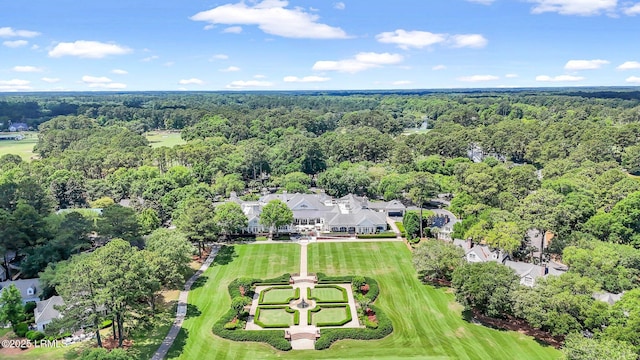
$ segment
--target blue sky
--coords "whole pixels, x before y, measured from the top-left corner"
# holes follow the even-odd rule
[[[585,86],[640,86],[640,0],[346,0],[342,1],[294,0],[231,1],[223,0],[114,0],[110,1],[44,0],[0,0],[0,91],[95,90],[139,91],[145,90],[282,90],[444,88]]]

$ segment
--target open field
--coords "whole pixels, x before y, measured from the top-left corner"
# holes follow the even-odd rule
[[[154,132],[149,132],[145,134],[145,136],[149,142],[152,147],[163,147],[161,146],[169,147],[173,147],[177,145],[181,145],[186,143],[180,136],[180,132],[171,132],[158,131]]]
[[[30,157],[34,156],[33,149],[37,142],[37,135],[34,133],[27,135],[27,138],[18,141],[10,140],[4,140],[0,141],[0,156],[7,154],[14,154],[19,156],[26,161],[30,161]]]
[[[330,349],[321,351],[300,351],[280,352],[265,344],[235,342],[219,338],[212,334],[211,328],[220,316],[228,311],[230,303],[227,287],[232,280],[239,277],[267,278],[298,271],[300,247],[292,244],[260,245],[236,245],[237,257],[211,267],[203,276],[204,283],[194,288],[189,296],[189,313],[182,330],[167,358],[194,359],[204,358],[215,359],[307,359],[351,359],[364,358],[387,359],[409,358],[416,359],[557,359],[561,355],[557,350],[538,344],[531,338],[518,333],[494,330],[469,323],[462,319],[461,307],[453,301],[453,295],[443,290],[421,284],[411,264],[410,252],[403,243],[373,243],[326,243],[309,245],[309,272],[325,272],[330,275],[360,275],[374,277],[379,281],[381,293],[376,303],[392,318],[395,332],[383,340],[369,341],[346,340],[337,342]]]

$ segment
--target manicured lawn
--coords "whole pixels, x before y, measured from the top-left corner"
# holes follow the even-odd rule
[[[312,314],[312,324],[315,325],[319,323],[334,323],[339,322],[347,318],[346,307],[348,306],[346,305],[343,307],[324,307],[318,312]]]
[[[260,316],[258,320],[267,325],[272,324],[288,324],[289,326],[293,325],[294,315],[293,313],[288,313],[285,309],[281,308],[277,309],[272,309],[261,307],[260,310]]]
[[[215,337],[211,331],[214,322],[229,309],[230,302],[227,287],[232,280],[239,277],[265,278],[278,276],[286,272],[298,272],[300,246],[292,244],[256,245],[240,245],[235,247],[238,255],[228,264],[212,266],[204,275],[207,282],[191,291],[189,298],[190,310],[182,330],[167,358],[194,359],[308,359],[355,359],[359,358],[392,359],[408,358],[424,359],[558,359],[561,355],[555,349],[540,345],[531,338],[518,333],[494,330],[466,322],[461,315],[461,307],[453,301],[453,295],[444,290],[421,284],[411,264],[410,252],[403,243],[367,243],[325,243],[309,245],[309,272],[322,272],[332,275],[360,275],[374,277],[379,283],[381,292],[377,303],[393,321],[394,333],[382,340],[370,341],[345,340],[337,342],[329,350],[279,352],[264,344],[235,342]]]
[[[270,289],[265,289],[263,300],[264,303],[280,303],[285,302],[289,299],[295,296],[295,289],[282,289],[272,288]]]
[[[149,142],[152,147],[163,147],[161,146],[169,147],[173,147],[177,145],[181,145],[187,143],[181,137],[179,132],[149,132],[145,134],[145,136]]]
[[[334,288],[330,288],[316,287],[317,288],[311,289],[311,293],[312,297],[317,299],[322,302],[328,302],[341,303],[345,302],[343,294],[339,289]]]
[[[6,154],[12,154],[20,156],[24,161],[30,161],[31,156],[34,156],[33,149],[37,141],[37,135],[33,134],[29,134],[27,138],[18,141],[8,140],[4,140],[0,141],[0,157]]]

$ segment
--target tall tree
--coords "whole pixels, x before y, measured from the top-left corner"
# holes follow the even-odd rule
[[[279,227],[293,223],[293,213],[284,202],[276,199],[271,201],[266,205],[264,206],[260,215],[260,224],[269,227],[269,235],[271,239],[273,236],[273,232],[277,230]]]
[[[496,317],[500,317],[511,311],[511,293],[519,286],[519,278],[512,269],[496,262],[484,262],[482,263],[469,263],[457,268],[453,273],[452,280],[452,285],[456,292],[456,300],[467,308],[474,308],[489,316]]]
[[[225,239],[230,235],[238,232],[247,227],[248,223],[248,220],[241,207],[236,202],[226,202],[226,203],[219,205],[215,208],[213,219],[221,233]]]
[[[453,271],[464,264],[463,256],[465,252],[460,248],[452,244],[435,240],[422,242],[416,247],[413,253],[413,263],[418,273],[427,280],[442,280],[451,281]]]
[[[492,247],[501,249],[510,254],[511,254],[521,246],[524,235],[516,222],[497,222],[491,230],[489,230],[485,238],[487,244]]]
[[[516,210],[516,214],[520,216],[525,223],[532,228],[538,229],[541,237],[540,252],[540,260],[542,261],[545,248],[545,239],[547,231],[557,231],[559,224],[561,214],[558,205],[563,201],[564,197],[552,190],[546,189],[542,189],[529,195],[522,201],[520,206]]]
[[[205,242],[216,239],[218,232],[216,221],[214,219],[215,213],[214,208],[211,202],[207,200],[199,198],[192,198],[184,201],[181,205],[178,216],[175,220],[177,228],[185,234],[190,241],[198,243],[199,255],[201,257]]]
[[[24,319],[24,309],[22,303],[22,299],[20,291],[13,283],[10,286],[4,289],[0,289],[0,323],[6,324],[10,323],[15,331],[17,325]]]
[[[425,203],[435,195],[438,193],[438,185],[431,174],[427,173],[415,173],[413,179],[409,184],[409,199],[414,203],[420,207],[420,219],[423,219],[423,208]],[[424,238],[424,230],[423,221],[420,221],[420,239]]]

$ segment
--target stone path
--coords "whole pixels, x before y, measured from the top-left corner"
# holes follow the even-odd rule
[[[184,285],[184,290],[179,293],[178,305],[174,322],[169,332],[158,349],[153,356],[151,360],[160,360],[164,359],[176,338],[181,328],[183,322],[187,314],[187,305],[188,293],[195,282],[209,267],[212,263],[216,255],[220,248],[219,246],[213,246],[210,254],[200,268]]]
[[[305,279],[308,275],[307,268],[308,267],[307,262],[308,261],[307,256],[307,247],[308,249],[307,243],[301,243],[300,268],[300,277]]]

